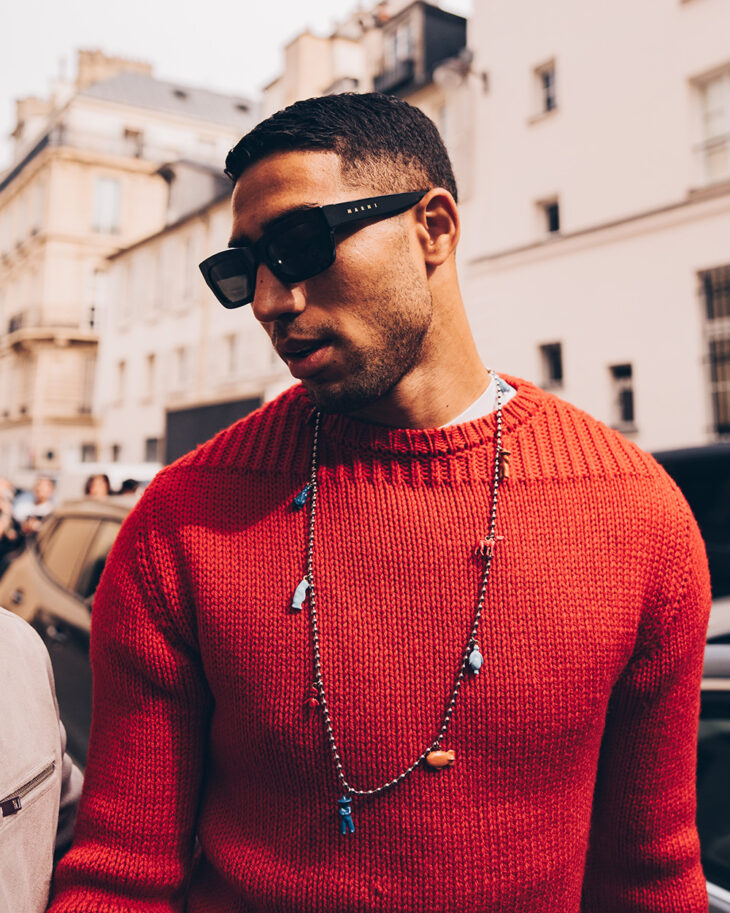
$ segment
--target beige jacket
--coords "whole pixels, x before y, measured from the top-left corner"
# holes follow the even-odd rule
[[[59,719],[50,660],[44,644],[33,628],[20,618],[0,607],[0,913],[39,913],[46,909],[53,866],[54,852],[62,853],[69,844],[81,787],[81,774],[65,753],[65,733]]]

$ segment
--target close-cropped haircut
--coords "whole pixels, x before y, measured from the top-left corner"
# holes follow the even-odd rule
[[[443,187],[457,199],[457,188],[448,154],[435,124],[419,109],[398,98],[377,93],[344,93],[312,98],[295,103],[260,122],[231,149],[226,159],[226,173],[234,183],[247,168],[272,154],[289,151],[331,151],[339,156],[344,180],[355,185],[367,182],[380,192],[387,193]]]

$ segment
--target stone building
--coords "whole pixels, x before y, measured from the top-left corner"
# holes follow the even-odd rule
[[[18,100],[13,162],[0,179],[0,473],[26,484],[36,471],[56,472],[63,461],[95,458],[97,422],[92,410],[97,342],[97,270],[108,255],[164,227],[168,207],[169,185],[159,165],[177,158],[219,164],[231,142],[251,125],[256,116],[250,101],[156,79],[147,64],[108,57],[97,51],[80,51],[74,84],[55,84],[50,98]]]
[[[724,0],[672,0],[638,5],[627,0],[590,7],[579,0],[559,0],[548,7],[532,2],[526,17],[523,4],[476,1],[468,39],[475,55],[471,69],[483,72],[489,90],[473,96],[478,167],[473,170],[474,190],[463,209],[464,231],[461,252],[463,289],[480,347],[490,365],[536,380],[624,432],[643,447],[656,452],[721,442],[730,432],[730,51],[730,5]]]

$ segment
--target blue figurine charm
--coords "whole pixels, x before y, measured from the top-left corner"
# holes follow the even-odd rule
[[[301,510],[305,505],[311,489],[311,483],[309,483],[293,498],[293,508],[296,510]]]
[[[344,795],[338,801],[338,813],[340,817],[340,824],[341,834],[345,836],[348,832],[354,833],[355,829],[352,817],[352,802],[351,797]]]

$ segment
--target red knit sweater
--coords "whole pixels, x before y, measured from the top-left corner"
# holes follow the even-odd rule
[[[305,572],[307,511],[292,511],[291,500],[307,481],[312,440],[311,403],[299,386],[160,473],[123,528],[107,565],[93,614],[94,719],[85,789],[74,847],[58,870],[53,913],[292,911],[488,911],[492,913],[702,913],[707,905],[695,826],[694,779],[699,686],[710,597],[705,552],[694,521],[678,490],[651,458],[600,423],[523,381],[508,377],[519,393],[504,409],[504,446],[511,451],[511,476],[500,490],[496,548],[479,640],[486,661],[480,675],[465,679],[444,747],[455,751],[456,764],[438,772],[422,767],[394,790],[354,805],[355,834],[340,835],[336,802],[340,794],[320,714],[304,707],[314,675],[309,611],[291,612],[292,593]],[[473,620],[482,567],[473,550],[487,530],[491,494],[495,415],[439,430],[395,430],[331,416],[323,418],[315,560],[322,657],[328,699],[347,777],[356,789],[378,786],[411,764],[437,733]]]

